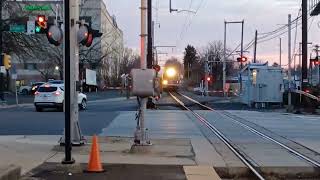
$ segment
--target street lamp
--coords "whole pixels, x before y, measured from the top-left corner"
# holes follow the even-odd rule
[[[59,71],[59,66],[56,66],[55,69],[57,71]]]

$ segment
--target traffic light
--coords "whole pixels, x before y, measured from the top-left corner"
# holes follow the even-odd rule
[[[78,42],[83,45],[87,47],[90,47],[92,45],[93,41],[93,39],[97,37],[101,37],[102,35],[103,34],[98,31],[100,30],[95,30],[91,28],[91,25],[88,25],[83,22],[85,21],[82,21],[79,28],[78,35]]]
[[[50,26],[47,31],[46,36],[47,34],[47,38],[50,44],[52,44],[56,46],[58,46],[62,43],[63,39],[63,34],[62,30],[59,26],[55,24],[55,25]]]
[[[247,62],[248,58],[247,60],[247,57],[243,57],[245,56],[237,58],[237,62],[243,62],[241,63],[246,62]]]
[[[320,65],[319,57],[314,58],[316,59],[310,59],[310,62],[314,64],[316,67],[316,65]]]
[[[207,77],[207,81],[210,82],[211,82],[211,77]]]
[[[157,73],[160,72],[161,68],[159,65],[153,65],[153,68]]]
[[[6,54],[3,54],[3,64],[8,71],[11,67],[11,56]]]
[[[35,33],[41,34],[45,34],[47,30],[47,20],[48,20],[45,15],[38,15],[35,23]]]

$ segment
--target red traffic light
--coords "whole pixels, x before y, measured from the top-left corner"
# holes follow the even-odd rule
[[[45,22],[45,16],[38,16],[38,22],[42,23]]]
[[[246,62],[248,60],[247,57],[239,57],[238,59],[237,57],[237,62]]]
[[[314,61],[314,65],[320,65],[320,61]]]
[[[36,19],[38,25],[42,28],[47,28],[47,21],[46,16],[42,15],[38,15],[37,17],[37,21]]]
[[[161,68],[159,65],[154,65],[153,68],[156,72],[160,72]]]

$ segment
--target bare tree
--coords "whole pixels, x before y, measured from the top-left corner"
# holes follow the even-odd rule
[[[208,56],[209,61],[213,61],[210,64],[211,75],[214,77],[214,83],[213,84],[215,89],[221,89],[222,87],[222,70],[223,66],[222,62],[223,60],[224,50],[223,43],[220,41],[212,41],[214,42],[210,42],[201,52],[199,61],[200,60],[199,64],[201,65],[201,69],[197,69],[198,73],[199,73],[200,77],[204,77],[204,62],[207,58]],[[227,76],[231,76],[236,74],[236,72],[234,67],[234,63],[230,62],[227,62],[227,66],[226,70],[227,72]],[[228,58],[227,61],[231,61],[233,59]]]
[[[3,50],[7,53],[16,55],[19,61],[24,64],[31,63],[37,64],[34,67],[42,76],[44,80],[48,80],[48,79],[53,77],[55,73],[55,67],[58,66],[59,68],[59,75],[62,80],[63,76],[63,54],[62,47],[56,47],[49,44],[45,35],[46,34],[40,34],[28,35],[24,33],[4,32],[3,35],[3,41],[4,45]],[[29,16],[35,15],[30,12],[24,11],[21,3],[7,2],[9,3],[5,3],[4,8],[6,12],[6,17],[4,20],[5,27],[10,24],[19,23],[25,23]],[[22,3],[25,4],[29,4],[26,2]],[[47,13],[52,13],[51,11]]]

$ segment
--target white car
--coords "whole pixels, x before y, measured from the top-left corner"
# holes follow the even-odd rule
[[[45,108],[57,108],[62,111],[63,110],[64,96],[64,85],[62,84],[43,84],[45,85],[40,86],[38,90],[35,93],[34,103],[36,110],[36,111],[40,112]],[[84,111],[87,107],[87,97],[84,93],[79,93],[78,96],[78,102],[79,108]]]

